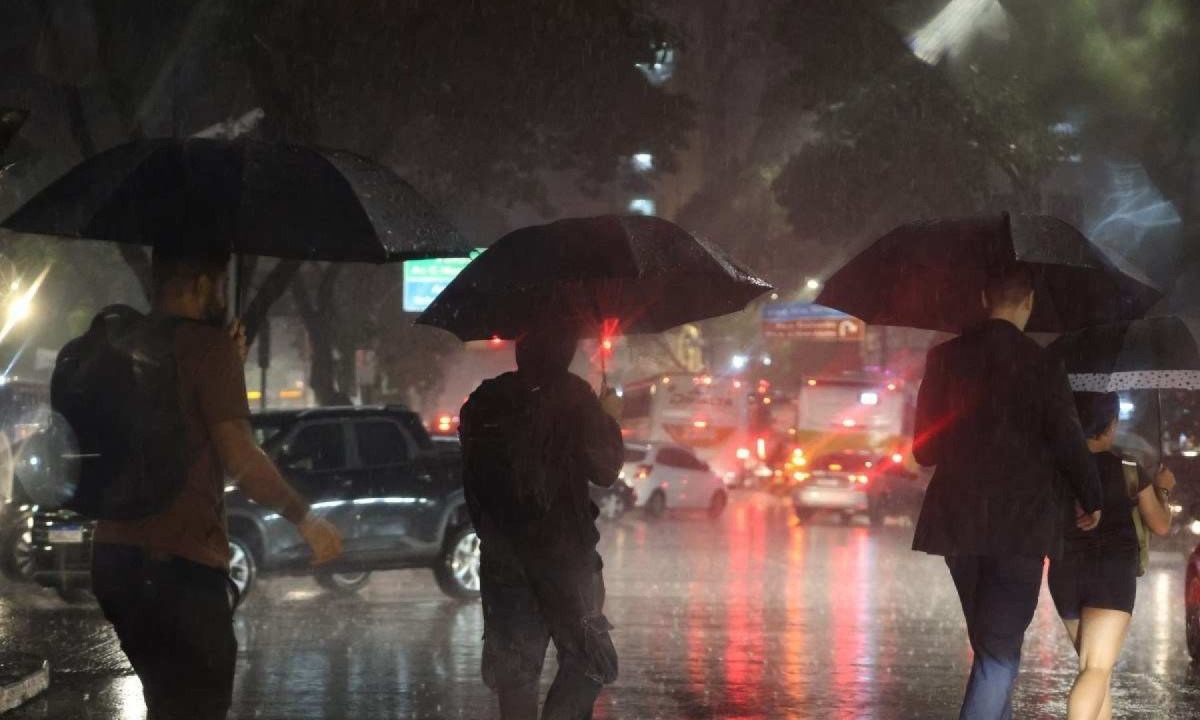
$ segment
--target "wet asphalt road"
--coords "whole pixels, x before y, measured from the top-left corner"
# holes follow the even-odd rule
[[[635,515],[603,527],[610,616],[621,658],[621,679],[601,697],[596,718],[955,718],[971,659],[954,590],[942,560],[909,552],[910,527],[842,526],[831,519],[800,526],[784,505],[764,494],[737,494],[723,519],[675,518],[650,523]],[[482,624],[478,605],[444,600],[427,570],[378,574],[357,597],[334,597],[304,578],[265,579],[241,611],[237,627],[242,646],[233,718],[494,718],[492,699],[477,678]],[[51,692],[5,719],[107,720],[144,718],[140,688],[94,606],[67,606],[49,592],[5,587],[0,603],[0,635],[7,648],[43,653],[55,668]],[[1200,718],[1200,674],[1190,669],[1182,635],[1182,559],[1162,555],[1140,585],[1134,625],[1114,684],[1118,718]],[[1028,634],[1016,705],[1018,718],[1062,718],[1074,665],[1073,655],[1046,593]]]

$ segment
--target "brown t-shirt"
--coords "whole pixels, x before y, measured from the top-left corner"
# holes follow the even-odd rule
[[[176,330],[175,349],[180,381],[180,403],[187,430],[187,443],[195,458],[179,496],[164,512],[134,521],[101,521],[96,529],[95,542],[137,546],[178,556],[201,564],[224,569],[229,563],[228,534],[223,502],[225,475],[209,429],[220,422],[248,418],[250,414],[246,395],[243,365],[234,343],[223,330],[198,323],[181,323]]]

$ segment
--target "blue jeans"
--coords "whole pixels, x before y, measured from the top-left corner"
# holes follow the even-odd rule
[[[1031,622],[1036,608],[1042,579],[1043,559],[1030,557],[948,556],[946,560],[959,595],[968,629],[974,660],[960,715],[960,720],[1012,720],[1012,689],[1019,671],[1024,634]]]

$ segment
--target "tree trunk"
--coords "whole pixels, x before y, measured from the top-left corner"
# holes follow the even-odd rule
[[[311,354],[309,384],[315,395],[318,404],[324,406],[351,405],[348,388],[339,387],[338,382],[340,374],[334,355],[336,335],[329,310],[333,305],[333,295],[342,266],[334,264],[326,267],[322,272],[315,300],[310,294],[302,278],[296,278],[291,284],[292,293],[309,339]],[[350,353],[352,363],[354,353]]]

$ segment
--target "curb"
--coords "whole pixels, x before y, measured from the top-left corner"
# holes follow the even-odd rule
[[[0,714],[3,714],[27,702],[49,688],[49,662],[33,655],[17,655],[0,655]]]

